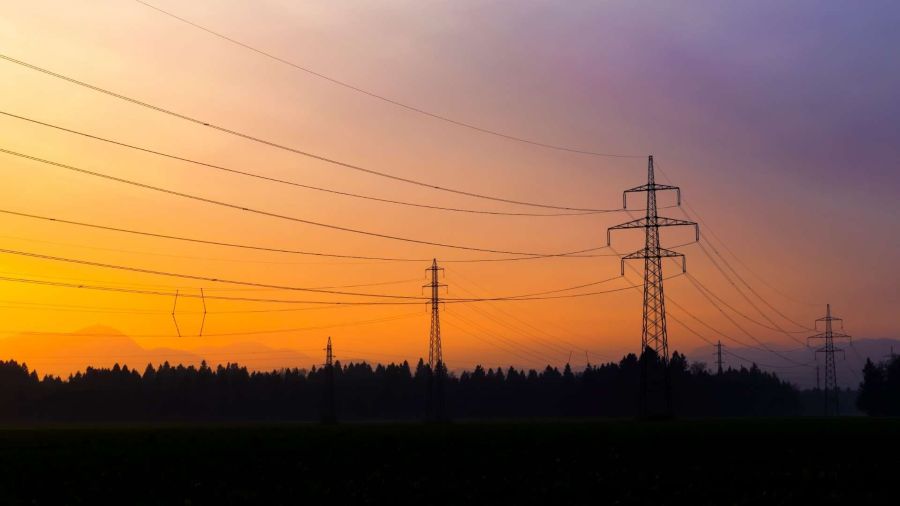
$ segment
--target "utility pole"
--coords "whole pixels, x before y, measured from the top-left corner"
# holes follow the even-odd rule
[[[431,298],[430,302],[431,316],[428,363],[430,370],[430,375],[427,396],[427,419],[431,421],[440,421],[445,418],[444,405],[444,383],[446,368],[443,361],[442,352],[440,317],[440,288],[446,288],[447,284],[441,284],[439,280],[441,272],[445,269],[438,267],[438,262],[434,258],[432,266],[427,269],[430,273],[431,278],[430,283],[422,286],[431,290]]]
[[[723,346],[720,340],[716,343],[716,350],[717,348],[716,354],[717,372],[718,376],[723,374],[723,357],[722,350]]]
[[[682,261],[682,271],[686,269],[684,254],[660,247],[659,228],[671,226],[694,226],[699,241],[699,226],[696,222],[657,216],[657,191],[672,190],[676,191],[678,206],[681,200],[679,187],[655,183],[653,155],[648,157],[648,172],[646,184],[627,190],[623,193],[623,207],[627,209],[627,193],[646,192],[646,216],[610,228],[607,232],[608,245],[611,244],[611,230],[642,228],[645,232],[645,248],[622,257],[622,276],[624,272],[625,260],[644,259],[643,311],[642,318],[641,381],[639,399],[639,411],[641,416],[672,416],[671,393],[668,370],[668,349],[663,281],[662,258],[680,257]]]
[[[850,339],[850,336],[841,332],[833,332],[833,322],[839,322],[843,331],[843,319],[831,316],[830,304],[826,305],[826,316],[816,320],[816,326],[820,322],[825,322],[825,331],[810,337],[807,340],[824,339],[824,346],[816,350],[816,353],[825,353],[824,410],[825,417],[839,414],[839,389],[836,377],[835,352],[839,352],[843,353],[843,349],[835,348],[833,339],[842,338]]]
[[[322,414],[321,418],[323,423],[330,424],[336,423],[335,394],[335,384],[334,361],[332,343],[331,337],[329,336],[325,350],[326,354],[326,358],[324,366],[324,380],[323,403]]]

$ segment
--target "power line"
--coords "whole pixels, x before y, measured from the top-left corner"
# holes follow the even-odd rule
[[[418,282],[419,278],[407,279],[390,281],[386,281],[367,283],[362,283],[347,285],[320,286],[312,287],[318,289],[335,289],[354,288],[397,285],[414,282]],[[261,288],[207,288],[207,291],[228,292],[266,291],[270,291],[273,289]]]
[[[559,353],[564,353],[568,354],[572,348],[580,348],[582,347],[570,343],[569,349],[550,340],[542,338],[541,334],[551,335],[549,333],[530,324],[512,314],[502,310],[491,303],[488,303],[488,307],[498,314],[515,320],[533,330],[530,331],[493,316],[487,312],[473,306],[469,306],[473,311],[507,328],[530,336],[546,346],[553,349]],[[457,279],[456,285],[465,292],[473,296],[477,296],[475,293],[461,285]],[[453,270],[454,275],[464,277],[458,271]],[[476,283],[472,282],[473,286]]]
[[[755,349],[772,353],[796,365],[796,367],[811,367],[810,365],[801,363],[788,358],[775,351],[770,349],[752,335],[747,334],[763,347],[760,348],[749,345],[713,327],[678,303],[670,295],[667,300],[677,308],[715,333],[724,337],[745,347]],[[690,327],[684,322],[673,315],[669,314],[671,318],[704,341],[711,345],[715,345],[715,343]],[[631,283],[630,289],[641,290],[641,286]],[[629,264],[625,264],[636,273],[638,270]],[[723,312],[723,315],[734,323],[734,321]],[[721,313],[722,311],[713,301],[713,304]]]
[[[755,360],[748,359],[729,350],[725,350],[724,347],[719,348],[720,342],[715,342],[700,333],[687,324],[682,320],[673,315],[669,315],[674,321],[699,338],[709,344],[717,347],[721,352],[732,356],[747,363],[756,364],[764,367],[777,369],[780,368],[786,368],[791,369],[801,367],[810,367],[807,365],[801,365],[781,366],[762,363]],[[688,314],[702,323],[706,325],[702,320],[697,319],[694,315],[687,313]]]
[[[0,274],[4,274],[18,276],[37,276],[41,278],[72,281],[85,282],[89,283],[96,282],[114,285],[119,285],[130,288],[166,289],[171,290],[190,288],[197,289],[203,288],[210,292],[249,292],[254,291],[259,292],[276,291],[279,289],[259,288],[222,288],[173,286],[169,285],[127,282],[118,282],[106,280],[86,279],[79,277],[57,276],[6,271],[0,271]],[[309,288],[316,289],[337,289],[395,285],[419,281],[417,278],[403,280],[378,282],[346,285],[314,286]]]
[[[392,305],[419,305],[421,301],[331,301],[286,299],[205,295],[205,300],[214,300],[238,302],[250,302],[317,305],[332,306],[369,306]],[[0,281],[56,287],[94,290],[99,291],[140,295],[162,296],[170,299],[175,295],[174,291],[165,291],[114,287],[91,284],[62,282],[0,276]],[[180,293],[179,297],[185,298],[201,298],[201,296],[189,293]]]
[[[526,321],[514,314],[506,311],[496,305],[488,302],[487,306],[499,314],[515,320],[533,331],[523,330],[523,327],[518,327],[518,331],[532,336],[540,340],[540,335],[545,335],[568,346],[568,348],[557,344],[552,340],[548,342],[562,352],[569,353],[574,349],[583,349],[583,345],[569,341],[559,336],[559,334],[553,334]],[[456,277],[464,279],[477,289],[487,291],[484,287],[479,284],[459,271],[455,269],[451,271]],[[564,329],[557,320],[549,322],[563,333],[575,333],[570,329]],[[457,279],[456,284],[460,289],[473,296],[477,296],[475,293],[468,289]],[[603,358],[610,358],[603,353],[600,353],[595,350],[585,350],[590,352]],[[598,284],[601,282],[593,282],[588,285]],[[507,321],[504,325],[510,325]],[[474,310],[477,308],[470,306]]]
[[[2,54],[0,58],[10,62],[94,91],[180,119],[194,124],[207,127],[214,130],[264,145],[327,163],[368,174],[435,190],[481,199],[526,206],[567,211],[597,211],[596,209],[582,208],[542,204],[490,196],[482,194],[446,187],[383,172],[298,149],[207,122],[202,120],[136,99],[57,73]]]
[[[259,215],[313,226],[385,239],[447,248],[490,253],[533,256],[543,254],[490,249],[465,246],[414,239],[319,222],[261,210],[164,188],[77,167],[70,165],[44,159],[34,156],[0,148],[0,152],[91,176],[165,194],[227,208]],[[602,248],[592,248],[579,251],[573,253],[582,253]],[[570,253],[563,253],[559,256],[567,255]]]
[[[270,59],[349,90],[365,95],[415,113],[455,125],[483,133],[513,141],[554,150],[593,156],[619,158],[639,158],[639,155],[605,153],[563,146],[521,137],[458,120],[433,112],[422,109],[351,84],[347,82],[331,77],[252,46],[155,6],[140,0],[134,0],[139,3],[163,14],[221,39]]]
[[[578,216],[607,213],[621,212],[623,209],[613,209],[556,213],[538,213],[494,211],[438,206],[383,198],[315,186],[226,167],[171,154],[114,140],[29,118],[0,110],[0,114],[10,117],[103,142],[159,156],[216,170],[289,186],[344,196],[385,203],[411,207],[453,212],[488,215],[530,217],[547,217]]]
[[[776,365],[761,363],[758,361],[746,358],[740,355],[734,353],[730,351],[725,351],[723,352],[738,359],[744,362],[749,363],[768,368],[775,369],[796,369],[802,367],[809,367],[811,366],[789,365]]]
[[[420,316],[420,312],[415,312],[374,319],[362,320],[337,324],[294,328],[269,329],[220,333],[206,333],[201,337],[222,337],[267,334],[289,333],[316,330],[339,328],[390,322]],[[119,334],[87,333],[71,333],[51,331],[47,332],[29,330],[25,331],[4,329],[0,333],[15,333],[27,335],[53,335],[79,337],[119,337]],[[123,334],[128,337],[137,338],[175,338],[182,336],[159,334]]]
[[[685,308],[670,296],[667,298],[669,302],[680,310],[718,335],[723,336],[732,341],[737,343],[742,346],[772,353],[787,361],[795,364],[799,366],[810,367],[809,364],[804,364],[791,359],[765,346],[761,341],[738,325],[711,299],[703,292],[701,292],[710,302],[717,309],[728,319],[760,345],[762,347],[756,347],[747,344],[715,328]],[[714,343],[688,327],[683,321],[679,320],[673,316],[672,318],[686,328],[711,345]],[[632,283],[629,288],[641,291],[641,287]],[[629,264],[625,264],[633,271],[638,273],[637,269]]]
[[[383,302],[367,301],[304,301],[240,297],[206,296],[206,299],[231,300],[236,301],[305,303],[316,304],[377,305],[391,304],[395,305],[410,304],[419,304],[430,299],[425,297],[340,291],[261,283],[170,272],[113,264],[6,249],[0,249],[0,254],[6,254],[46,260],[170,277],[261,288],[269,288],[277,290],[298,291],[319,293],[393,299],[401,299],[402,301]],[[540,295],[535,293],[481,298],[443,298],[442,303],[462,303],[496,301],[527,301],[575,298],[619,292],[632,288],[624,287],[615,289],[582,293],[558,295]],[[174,296],[174,292],[167,292],[110,287],[98,287],[84,284],[64,283],[8,277],[0,277],[0,281],[28,282],[41,285],[97,289],[127,293]],[[565,287],[551,292],[566,291]],[[192,297],[188,293],[181,297]]]
[[[9,210],[0,209],[0,213],[19,217],[58,223],[94,229],[162,239],[233,248],[297,255],[392,262],[425,262],[429,260],[425,258],[413,258],[393,257],[350,255],[318,252],[235,243],[194,238],[88,223]],[[591,258],[605,256],[617,256],[613,254],[586,254],[587,252],[605,249],[607,247],[600,247],[581,251],[554,255],[533,255],[508,258],[483,258],[442,260],[446,263],[479,263],[516,261],[552,258]]]
[[[736,255],[726,242],[721,239],[708,224],[698,216],[693,218],[682,207],[682,212],[689,218],[694,219],[699,222],[704,225],[705,229],[709,231],[709,235],[716,239],[744,269],[773,291],[785,298],[801,305],[814,306],[819,305],[801,301],[783,292],[769,283],[752,269]],[[683,204],[695,215],[699,215],[689,202],[683,200]],[[669,177],[657,162],[657,167],[664,178],[668,180]],[[710,244],[716,254],[727,264],[727,260],[721,255],[718,252],[714,246]],[[785,317],[785,319],[802,328],[806,328],[805,326]],[[728,267],[737,274],[730,266]]]
[[[709,241],[705,241],[737,279],[745,286],[759,299],[767,306],[784,319],[807,331],[811,329],[795,321],[787,316],[770,303],[748,284],[716,249]],[[702,242],[699,245],[704,254],[708,257],[713,264],[726,279],[756,311],[779,331],[783,333],[788,333],[783,329],[770,318],[745,295],[741,290],[738,285],[731,280],[728,274],[705,248]]]
[[[466,334],[490,345],[500,348],[529,362],[535,362],[540,363],[547,361],[547,357],[540,352],[483,327],[483,326],[456,313],[448,313],[444,323]],[[489,337],[497,342],[490,341],[485,337]],[[463,326],[459,326],[462,322]]]
[[[230,284],[260,288],[267,288],[279,290],[309,292],[336,295],[343,295],[395,299],[426,300],[422,297],[358,292],[352,292],[304,287],[271,284],[248,281],[232,280],[221,278],[171,272],[84,260],[0,248],[0,254],[6,254],[53,261],[140,273],[200,281]]]
[[[802,345],[804,344],[779,326],[756,306],[750,298],[745,295],[716,261],[703,246],[703,244],[699,242],[699,227],[697,237],[699,245],[706,255],[714,265],[723,275],[726,279],[741,295],[755,309],[780,332]],[[715,302],[710,296],[710,295],[698,286],[696,281],[692,277],[688,279],[691,279],[695,286],[708,301],[712,304],[736,327],[762,346],[765,347],[764,344],[735,321],[719,306]],[[677,187],[665,185],[656,185],[652,179],[653,159],[651,156],[650,161],[650,171],[651,177],[648,181],[647,185],[633,189],[632,191],[647,191],[652,188],[673,189],[679,192],[678,199],[681,203],[680,192]],[[649,218],[642,220],[634,220],[619,227],[625,227],[625,228],[646,226],[645,221],[649,221]],[[694,224],[696,227],[696,223],[690,222],[686,222],[683,220],[670,220],[666,225]],[[666,251],[664,256],[680,256],[677,252]],[[640,258],[641,252],[637,252],[637,253],[624,258],[626,259],[636,257]],[[792,360],[782,356],[777,352],[769,350],[787,360]],[[657,254],[656,258],[659,263],[659,254]],[[685,215],[690,218],[690,216],[685,211]],[[743,313],[737,312],[743,316],[746,317]],[[623,261],[623,270],[624,268],[624,260]],[[775,309],[776,313],[779,310]],[[769,302],[763,301],[767,304]],[[729,305],[730,308],[735,309]],[[754,320],[750,320],[759,323]],[[630,211],[628,214],[631,215]]]
[[[723,310],[722,307],[717,304],[715,300],[704,291],[698,290],[711,304],[737,328],[767,351],[776,355],[780,358],[789,362],[799,365],[807,365],[790,358],[770,348],[754,335],[748,331]],[[687,310],[673,301],[674,305],[686,313]],[[725,336],[725,334],[717,331],[708,325],[704,324],[712,330]],[[742,345],[746,346],[745,344],[741,343]]]
[[[747,320],[765,329],[785,333],[789,332],[775,327],[771,327],[751,317],[737,309],[712,291],[698,280],[698,279],[689,273],[688,272],[687,276],[691,282],[699,290],[704,291],[707,293],[733,312],[741,316]],[[789,333],[805,333],[805,331],[793,331]],[[793,339],[801,344],[803,343],[795,339]]]
[[[479,317],[499,326],[511,331],[527,335],[530,333],[524,332],[515,326],[508,323],[474,306],[469,305],[465,305],[461,307],[469,309]],[[537,344],[540,344],[553,352],[564,356],[568,354],[569,350],[564,351],[560,348],[551,344],[531,333],[531,337],[536,337]],[[509,340],[513,342],[517,346],[523,347],[527,346],[520,341],[510,337]],[[499,328],[496,334],[500,335]]]
[[[84,306],[35,303],[24,301],[0,301],[4,305],[0,306],[4,309],[63,312],[110,314],[126,314],[130,315],[159,316],[171,315],[171,311],[130,308],[121,308],[94,306]],[[212,315],[290,312],[343,308],[344,306],[318,306],[314,307],[246,310],[207,311],[207,314]],[[179,310],[178,314],[204,314],[200,311],[187,311]],[[180,297],[185,296],[180,293]]]
[[[443,322],[451,327],[467,335],[496,348],[515,356],[525,361],[525,364],[533,362],[535,359],[529,357],[520,353],[513,348],[502,345],[498,343],[492,342],[479,335],[477,329],[473,331],[472,329],[461,325],[451,320]]]

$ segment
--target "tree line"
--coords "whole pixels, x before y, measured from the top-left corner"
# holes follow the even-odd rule
[[[863,381],[858,396],[857,405],[861,411],[873,416],[900,416],[900,356],[893,355],[887,360],[876,364],[868,358],[863,370]]]
[[[446,414],[455,419],[492,418],[625,417],[637,415],[641,365],[639,357],[631,353],[618,362],[587,366],[583,371],[574,372],[570,366],[529,370],[478,367],[458,373],[435,375],[421,359],[414,367],[405,361],[399,364],[337,363],[331,368],[291,369],[252,371],[235,363],[216,366],[148,365],[142,370],[116,365],[111,368],[88,368],[65,379],[52,376],[39,377],[25,365],[12,361],[0,362],[0,418],[5,421],[28,420],[75,421],[129,421],[223,420],[288,421],[319,420],[329,405],[327,392],[334,391],[334,415],[341,420],[420,420],[428,408],[429,395],[436,377],[440,376]],[[726,369],[719,375],[700,363],[689,364],[684,355],[675,352],[669,362],[668,370],[672,387],[674,412],[679,416],[785,416],[805,414],[804,397],[793,385],[755,366]]]

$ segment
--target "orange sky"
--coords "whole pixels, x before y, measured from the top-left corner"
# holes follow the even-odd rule
[[[794,320],[809,325],[830,301],[856,336],[893,337],[897,329],[897,206],[890,148],[865,153],[870,171],[849,166],[827,146],[841,143],[852,152],[860,119],[835,106],[823,121],[846,122],[847,130],[807,128],[804,105],[839,103],[824,84],[798,98],[779,94],[786,81],[809,87],[784,61],[792,56],[819,71],[823,45],[770,47],[743,31],[732,35],[749,41],[731,48],[729,64],[714,53],[720,24],[740,23],[735,13],[662,12],[612,5],[602,9],[575,2],[567,13],[531,2],[513,3],[511,16],[477,2],[454,5],[261,2],[179,2],[159,0],[158,5],[326,74],[455,118],[534,139],[616,153],[653,154],[706,224],[755,273],[799,303],[778,294],[728,256],[759,293]],[[224,42],[130,1],[11,3],[0,20],[2,53],[169,109],[270,140],[403,177],[520,200],[599,208],[619,207],[623,189],[644,183],[646,159],[591,157],[522,145],[424,117],[334,85]],[[178,302],[179,338],[170,315],[174,298],[0,282],[0,355],[26,361],[44,373],[65,374],[84,365],[123,362],[142,368],[148,359],[236,361],[259,367],[306,366],[319,361],[326,336],[333,336],[338,359],[415,360],[427,352],[429,315],[425,305],[340,308],[210,300],[202,338],[199,299]],[[603,246],[606,227],[630,219],[624,214],[554,217],[468,215],[395,206],[273,184],[149,155],[0,116],[0,147],[166,188],[305,219],[387,234],[484,248],[552,253]],[[355,255],[450,259],[501,256],[405,243],[297,224],[180,199],[0,154],[0,209],[202,239]],[[111,98],[6,62],[0,62],[0,110],[197,160],[310,185],[428,204],[511,211],[526,209],[437,192],[355,172],[230,136]],[[242,250],[118,234],[0,214],[1,248],[203,276],[307,287],[375,286],[345,289],[419,297],[428,263],[344,260]],[[640,292],[628,291],[574,299],[451,305],[442,313],[445,359],[452,368],[481,364],[531,366],[566,361],[614,359],[640,346]],[[613,257],[445,265],[450,297],[497,296],[553,290],[616,276],[620,263]],[[290,299],[356,300],[360,298],[257,289],[0,255],[0,276],[198,294]],[[667,282],[665,293],[714,326],[745,342],[752,343],[682,277]],[[690,272],[736,308],[760,318],[695,245],[684,247]],[[693,350],[706,345],[678,324],[670,323],[670,349]],[[733,316],[756,337],[775,347],[797,347],[789,338]],[[640,232],[623,232],[613,240],[619,252],[639,248]],[[754,103],[782,114],[772,128],[756,123]],[[691,240],[691,230],[665,231],[668,246]],[[666,15],[691,19],[690,31],[666,28]],[[580,291],[625,287],[621,280]],[[722,338],[695,322],[691,326],[713,339]],[[676,208],[663,210],[668,216],[684,218]],[[642,24],[653,36],[637,36]]]

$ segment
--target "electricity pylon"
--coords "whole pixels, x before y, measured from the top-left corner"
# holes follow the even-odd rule
[[[439,271],[443,271],[443,268],[439,268],[436,259],[433,259],[433,265],[425,270],[430,271],[431,281],[429,284],[423,285],[423,288],[430,288],[431,292],[431,299],[430,303],[431,311],[431,322],[429,344],[429,355],[428,362],[431,369],[435,371],[437,366],[443,363],[442,356],[440,317],[439,306],[440,308],[440,288],[448,286],[439,282]]]
[[[445,418],[444,405],[444,382],[446,368],[443,361],[442,352],[440,317],[440,288],[446,288],[447,284],[441,284],[439,280],[440,272],[445,269],[438,267],[437,260],[433,259],[432,266],[425,270],[430,272],[431,278],[430,282],[422,287],[431,289],[431,299],[429,303],[431,310],[431,321],[429,341],[429,352],[428,361],[430,372],[426,406],[427,411],[426,418],[432,421],[440,421]]]
[[[834,356],[835,352],[845,353],[843,350],[834,346],[834,339],[841,338],[851,339],[851,336],[842,332],[833,332],[833,322],[840,322],[841,330],[843,330],[843,319],[831,316],[830,304],[826,305],[826,316],[816,320],[816,326],[820,322],[825,322],[825,327],[824,332],[808,337],[808,340],[820,339],[824,339],[824,345],[820,348],[816,350],[816,353],[825,353],[824,412],[825,416],[830,416],[839,414],[839,388],[837,384],[835,360]]]
[[[678,257],[682,258],[682,271],[686,270],[685,255],[660,246],[659,227],[694,226],[696,233],[696,239],[699,240],[699,225],[695,222],[658,216],[656,191],[675,190],[679,206],[681,202],[680,187],[655,183],[653,156],[648,157],[648,178],[646,184],[627,190],[623,193],[623,207],[627,209],[627,193],[646,192],[646,216],[609,228],[607,232],[608,245],[611,245],[611,230],[643,228],[645,232],[645,245],[642,249],[622,257],[622,276],[626,260],[637,259],[644,260],[641,368],[641,379],[639,409],[641,416],[668,416],[672,415],[671,394],[668,373],[668,349],[662,262],[663,258]],[[661,367],[649,367],[650,354],[655,354]]]
[[[723,346],[720,340],[716,343],[716,354],[717,374],[719,375],[723,374],[723,354],[722,352]]]
[[[324,366],[324,384],[323,397],[322,422],[327,424],[336,423],[335,394],[335,379],[332,342],[330,335],[327,340],[326,353],[326,358]]]

